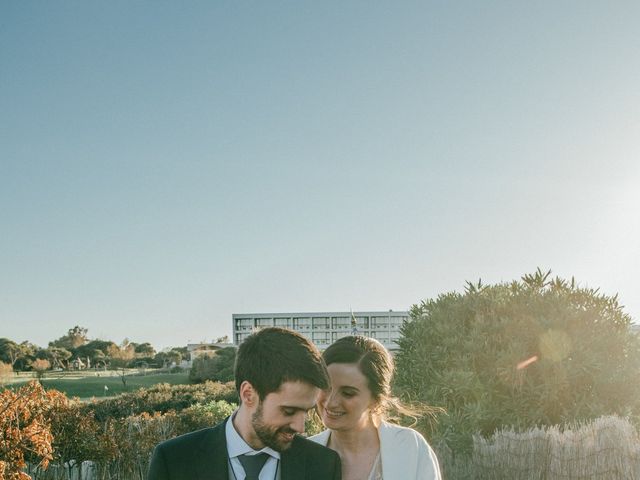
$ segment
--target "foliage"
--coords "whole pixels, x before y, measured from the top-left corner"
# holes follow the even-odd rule
[[[210,353],[210,356],[202,356],[194,360],[189,376],[190,382],[199,383],[208,380],[223,382],[228,382],[234,380],[234,366],[236,354],[236,350],[233,346]]]
[[[135,392],[125,393],[117,397],[98,401],[94,401],[86,405],[85,409],[94,413],[96,419],[101,422],[109,418],[123,418],[133,415],[138,415],[145,413],[151,414],[155,412],[165,413],[171,410],[180,411],[196,404],[205,404],[212,401],[221,400],[231,403],[237,403],[238,399],[235,387],[232,383],[223,384],[215,382],[205,382],[204,384],[192,385],[177,385],[159,384],[147,389],[141,389]]]
[[[38,382],[31,382],[15,392],[10,390],[0,391],[0,478],[10,480],[21,480],[31,478],[22,471],[28,462],[35,463],[46,469],[53,457],[52,438],[50,427],[50,412],[52,408],[63,395],[58,392],[46,392]]]
[[[73,352],[74,350],[88,342],[88,329],[80,326],[75,326],[68,330],[67,334],[64,335],[56,340],[49,343],[49,347],[57,347],[66,349]]]
[[[630,319],[614,297],[603,296],[597,290],[578,287],[573,279],[569,282],[538,270],[519,281],[488,286],[468,284],[464,294],[449,293],[411,307],[411,320],[403,326],[400,350],[396,358],[398,369],[396,387],[412,400],[446,408],[448,414],[439,417],[435,426],[421,425],[428,436],[458,452],[470,452],[472,433],[488,435],[504,425],[526,428],[589,419],[608,414],[640,414],[640,393],[637,380],[640,369],[640,349],[638,337],[630,333]]]
[[[73,478],[75,470],[79,471],[84,461],[92,461],[100,478],[144,478],[151,452],[156,444],[171,437],[216,424],[231,414],[236,407],[230,400],[236,396],[232,384],[223,385],[210,382],[199,385],[184,385],[177,387],[162,385],[100,402],[84,403],[53,390],[46,391],[35,381],[15,392],[7,390],[0,395],[0,468],[0,479],[23,480],[31,478],[23,471],[29,463],[30,471],[48,478],[52,473],[43,472],[51,462],[59,469],[68,469],[68,477]]]
[[[36,354],[36,358],[45,360],[49,361],[50,365],[57,368],[66,368],[68,360],[70,359],[72,355],[71,352],[66,349],[59,347],[49,347],[45,349],[39,349]]]
[[[181,363],[182,359],[187,357],[186,349],[175,347],[165,351],[159,352],[155,355],[154,360],[157,366],[164,368],[171,366],[173,364],[177,365]]]
[[[87,359],[95,366],[101,362],[104,362],[109,353],[110,348],[117,347],[117,346],[113,341],[109,341],[96,339],[97,340],[92,340],[80,346],[74,350],[75,356]]]
[[[46,370],[50,369],[51,365],[49,361],[45,359],[38,358],[32,362],[32,368],[36,373],[38,380],[42,379]]]
[[[215,425],[231,415],[236,408],[236,404],[228,402],[224,400],[215,400],[207,403],[198,403],[186,408],[180,412],[181,428],[185,432],[197,430]]]
[[[24,349],[20,345],[13,341],[9,339],[5,338],[0,338],[0,361],[7,363],[13,366],[16,362],[24,353]]]

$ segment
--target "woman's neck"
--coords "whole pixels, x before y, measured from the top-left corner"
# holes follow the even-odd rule
[[[371,420],[366,424],[359,428],[340,431],[331,431],[328,446],[338,452],[353,453],[365,451],[372,451],[369,449],[375,449],[376,452],[379,448],[379,440],[377,427]]]

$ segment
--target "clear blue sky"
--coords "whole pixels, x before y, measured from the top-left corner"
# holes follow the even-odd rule
[[[565,1],[275,2],[57,1],[0,2],[0,336],[45,345],[75,325],[87,326],[91,338],[150,342],[159,348],[214,338],[231,332],[231,314],[252,312],[402,309],[480,278],[486,283],[513,280],[540,267],[619,297],[635,321],[640,315],[640,2]]]

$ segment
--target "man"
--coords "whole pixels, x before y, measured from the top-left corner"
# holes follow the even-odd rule
[[[150,464],[148,480],[341,480],[340,460],[335,452],[297,435],[303,433],[307,412],[313,408],[321,391],[329,387],[328,373],[317,348],[299,333],[280,328],[265,328],[249,336],[239,347],[235,367],[235,380],[241,404],[234,414],[219,425],[187,434],[164,442],[156,447]]]

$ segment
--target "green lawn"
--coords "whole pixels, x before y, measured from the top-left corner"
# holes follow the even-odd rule
[[[188,384],[188,373],[159,373],[144,375],[126,375],[126,389],[123,384],[120,376],[111,375],[107,372],[100,372],[99,376],[78,376],[70,378],[45,378],[41,382],[46,389],[54,389],[63,392],[69,397],[78,397],[82,399],[90,399],[91,397],[102,398],[106,396],[114,396],[118,394],[152,386],[159,383]],[[31,379],[21,380],[12,384],[14,388]]]

